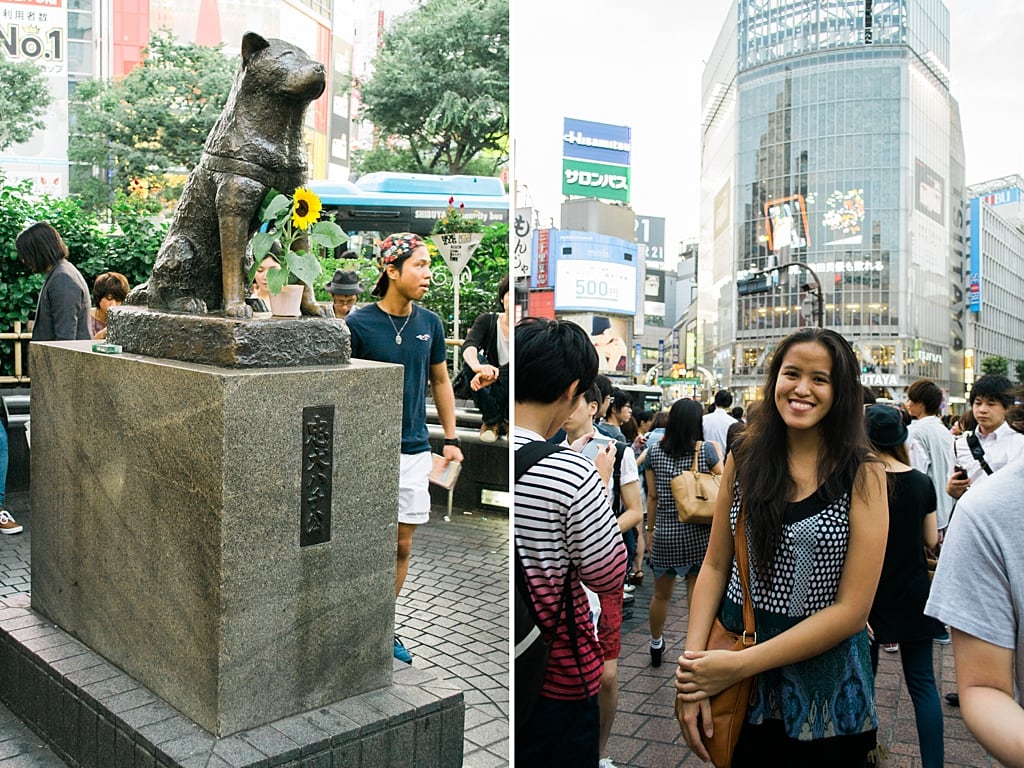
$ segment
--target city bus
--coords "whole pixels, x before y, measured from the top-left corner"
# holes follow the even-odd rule
[[[409,173],[375,172],[363,176],[354,182],[311,180],[308,187],[319,196],[325,213],[334,215],[334,221],[349,234],[350,240],[343,248],[370,258],[374,257],[374,244],[393,232],[411,232],[424,236],[429,234],[436,220],[445,214],[451,198],[455,207],[463,205],[462,214],[469,218],[476,218],[487,224],[509,221],[509,198],[500,178],[461,175],[447,176]]]

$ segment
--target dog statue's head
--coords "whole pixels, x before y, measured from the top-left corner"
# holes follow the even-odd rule
[[[318,98],[324,91],[326,82],[324,65],[312,59],[301,49],[285,41],[273,38],[267,39],[255,33],[249,32],[243,36],[241,51],[241,66],[240,75],[246,82],[246,89],[256,89],[275,93],[277,98],[290,97],[298,102],[307,103]]]

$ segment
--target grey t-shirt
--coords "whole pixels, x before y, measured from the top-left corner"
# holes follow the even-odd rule
[[[1018,703],[1024,704],[1024,622],[1017,619],[1024,614],[1024,496],[1020,493],[1024,485],[1024,458],[1020,458],[992,474],[984,484],[965,494],[958,503],[943,546],[925,613],[959,630],[999,647],[1015,650],[1016,695]]]

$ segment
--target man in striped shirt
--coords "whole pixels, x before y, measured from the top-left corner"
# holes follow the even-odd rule
[[[598,763],[599,710],[597,700],[603,663],[582,584],[600,595],[620,595],[626,568],[625,548],[608,500],[607,485],[614,459],[614,446],[592,460],[571,451],[559,451],[538,461],[515,483],[514,532],[516,550],[523,563],[531,600],[546,634],[557,625],[543,687],[530,719],[522,730],[517,723],[516,764],[553,764],[594,768]],[[584,330],[574,323],[528,318],[515,327],[515,448],[552,436],[563,424],[595,379],[599,357]],[[571,602],[559,614],[560,600],[567,577],[571,587]]]

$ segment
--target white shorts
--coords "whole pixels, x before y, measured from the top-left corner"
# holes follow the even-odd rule
[[[399,504],[398,519],[400,523],[418,525],[428,523],[431,504],[428,483],[428,477],[432,467],[432,455],[430,451],[414,454],[400,454]]]

